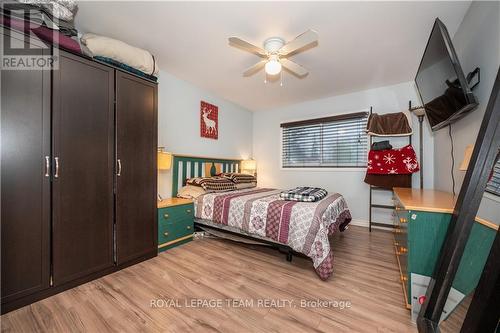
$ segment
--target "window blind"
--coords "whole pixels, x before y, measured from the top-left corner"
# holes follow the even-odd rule
[[[487,184],[486,191],[493,194],[500,196],[500,159],[497,159],[497,161],[494,166],[492,177]]]
[[[366,131],[368,113],[362,112],[329,117],[320,118],[281,124],[282,130],[282,168],[317,167],[366,167],[367,161],[367,151],[368,141]]]

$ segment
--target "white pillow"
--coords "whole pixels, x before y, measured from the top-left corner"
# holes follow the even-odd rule
[[[122,41],[111,38],[90,33],[86,33],[81,38],[81,42],[88,47],[94,56],[100,56],[107,57],[137,69],[147,74],[156,76],[160,70],[153,59],[152,55],[148,51],[129,45]]]
[[[208,191],[204,190],[202,187],[198,186],[191,185],[187,185],[181,188],[180,188],[177,194],[177,197],[191,199],[195,199],[201,195],[208,193]]]

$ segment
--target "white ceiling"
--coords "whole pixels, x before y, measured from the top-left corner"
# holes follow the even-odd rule
[[[168,2],[80,2],[76,22],[81,30],[110,36],[150,51],[157,57],[160,68],[180,78],[254,111],[274,108],[305,101],[413,80],[435,18],[440,17],[453,37],[471,2],[432,2],[416,1],[409,2]],[[264,84],[264,75],[262,71],[249,78],[242,77],[242,71],[259,60],[257,56],[229,46],[226,39],[231,36],[237,36],[260,46],[266,37],[277,36],[290,40],[311,27],[319,33],[319,46],[290,58],[310,70],[310,74],[302,80],[286,73],[284,77],[284,86],[280,87],[279,82]]]

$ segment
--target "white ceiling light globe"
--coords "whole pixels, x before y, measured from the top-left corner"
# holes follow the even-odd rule
[[[272,59],[266,63],[265,68],[266,73],[270,75],[275,75],[281,72],[282,66],[280,62],[276,59]]]

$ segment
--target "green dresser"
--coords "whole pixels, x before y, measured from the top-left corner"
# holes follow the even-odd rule
[[[395,251],[400,270],[401,279],[407,308],[412,309],[412,318],[417,315],[431,276],[439,256],[450,222],[455,202],[455,198],[449,193],[431,190],[426,190],[402,188],[394,188],[395,215],[394,224],[394,241]],[[497,231],[498,227],[490,222],[477,218],[474,224],[456,275],[453,283],[451,295],[455,302],[449,302],[448,307],[445,306],[445,315],[449,314],[460,300],[473,291],[478,282]]]
[[[191,241],[193,237],[194,227],[193,223],[194,219],[194,209],[193,202],[187,199],[173,198],[158,201],[158,251],[162,252],[168,249],[185,243]]]

